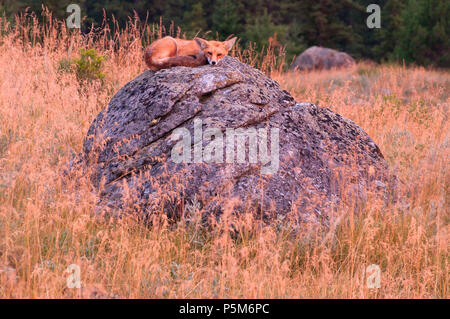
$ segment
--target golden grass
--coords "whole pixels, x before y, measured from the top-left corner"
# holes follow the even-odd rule
[[[398,202],[385,205],[373,201],[358,216],[341,210],[329,229],[305,225],[301,232],[292,235],[282,221],[269,226],[258,226],[249,215],[229,220],[208,230],[182,221],[170,226],[163,218],[151,229],[130,218],[106,220],[93,216],[96,198],[85,184],[85,196],[76,197],[72,183],[64,184],[60,173],[74,153],[81,152],[83,139],[91,122],[118,89],[145,69],[142,57],[142,35],[136,27],[106,35],[82,37],[78,33],[69,34],[62,25],[43,26],[22,21],[17,27],[8,26],[4,18],[0,20],[0,298],[83,298],[102,297],[149,298],[448,298],[449,186],[449,140],[448,109],[450,79],[448,72],[396,66],[375,66],[360,64],[351,70],[307,73],[290,73],[272,72],[272,76],[299,101],[307,101],[326,106],[357,123],[373,138],[400,179]],[[57,72],[60,59],[76,56],[81,47],[94,47],[108,58],[105,63],[105,81],[80,84],[73,73]],[[381,267],[381,289],[368,289],[363,271],[372,263]],[[81,267],[82,289],[67,289],[65,271],[71,263]],[[269,54],[260,66],[268,73],[274,57]],[[237,50],[235,54],[250,62],[253,53]],[[231,225],[240,232],[236,239],[227,230]]]

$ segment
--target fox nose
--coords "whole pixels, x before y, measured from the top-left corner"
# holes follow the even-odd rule
[[[211,64],[214,65],[218,62],[215,61],[211,61]]]

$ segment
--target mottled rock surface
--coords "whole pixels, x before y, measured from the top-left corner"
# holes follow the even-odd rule
[[[81,158],[85,168],[89,167],[92,180],[101,193],[101,206],[115,213],[131,211],[145,217],[162,204],[166,213],[171,216],[181,214],[180,205],[196,197],[201,203],[204,214],[217,214],[232,202],[236,211],[250,210],[266,216],[294,214],[301,220],[325,221],[332,206],[343,201],[346,196],[364,199],[371,190],[385,191],[389,172],[380,150],[365,132],[353,122],[327,109],[308,103],[298,103],[274,81],[259,71],[231,57],[226,57],[216,66],[204,66],[196,68],[177,67],[156,72],[147,71],[124,86],[113,98],[106,109],[101,112],[90,127]],[[226,163],[226,149],[223,150],[223,163],[209,162],[203,157],[201,163],[176,163],[171,155],[180,139],[175,139],[174,132],[181,128],[190,133],[193,161],[195,149],[205,152],[211,139],[203,138],[199,140],[194,138],[194,123],[200,123],[204,135],[208,129],[216,128],[216,141],[221,131],[225,142],[227,129],[262,129],[268,136],[267,150],[271,151],[276,136],[271,134],[279,129],[279,167],[271,173],[263,173],[263,164],[259,157],[257,163],[249,163],[248,156],[243,163]],[[247,140],[247,152],[252,142]],[[262,149],[259,143],[258,156]]]
[[[301,55],[296,58],[292,66],[292,70],[297,70],[308,71],[316,69],[327,69],[325,70],[333,69],[344,68],[353,66],[355,63],[354,59],[346,53],[337,51],[332,49],[321,47],[313,46],[304,51]]]

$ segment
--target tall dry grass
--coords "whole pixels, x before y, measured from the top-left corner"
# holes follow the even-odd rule
[[[119,88],[144,70],[142,43],[151,35],[155,37],[163,34],[164,29],[157,25],[146,28],[131,23],[123,33],[112,28],[85,36],[66,30],[63,24],[54,21],[42,26],[31,16],[24,16],[10,26],[3,17],[0,21],[0,298],[70,298],[87,297],[162,298],[326,298],[448,298],[449,186],[449,139],[448,108],[450,79],[448,72],[398,66],[373,66],[360,64],[352,70],[305,73],[281,73],[273,51],[257,59],[254,51],[237,49],[234,54],[268,72],[299,101],[309,101],[325,106],[353,120],[375,140],[400,180],[398,202],[385,205],[375,202],[366,204],[359,215],[342,210],[328,229],[304,225],[302,231],[293,235],[283,221],[266,226],[258,225],[249,214],[238,219],[231,216],[221,224],[207,230],[194,223],[187,224],[181,221],[172,226],[162,217],[160,223],[150,228],[130,218],[119,220],[104,220],[94,216],[96,198],[87,184],[84,198],[76,197],[70,182],[63,183],[60,173],[74,153],[81,151],[83,139],[91,122]],[[58,72],[61,59],[77,56],[79,49],[93,47],[108,58],[105,63],[105,81],[79,82],[74,73]],[[363,270],[372,263],[381,267],[381,285],[379,289],[368,288]],[[81,270],[82,289],[68,289],[66,268],[71,264],[78,264]],[[239,230],[237,238],[228,232],[230,225]]]

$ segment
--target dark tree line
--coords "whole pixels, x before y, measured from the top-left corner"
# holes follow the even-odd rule
[[[105,9],[108,17],[114,16],[123,27],[128,19],[136,14],[143,20],[148,16],[150,22],[159,22],[161,16],[168,25],[172,21],[184,31],[188,37],[194,36],[199,31],[212,30],[210,37],[224,39],[231,34],[237,35],[241,40],[241,44],[253,42],[260,48],[268,43],[269,37],[285,46],[289,57],[299,54],[306,48],[313,45],[319,45],[345,51],[357,58],[363,58],[383,62],[393,61],[445,67],[450,67],[449,46],[450,37],[449,16],[450,1],[446,0],[303,0],[248,0],[244,1],[214,0],[51,0],[44,1],[31,0],[0,0],[0,10],[10,17],[28,7],[31,11],[40,12],[43,4],[49,8],[57,18],[64,19],[68,15],[65,10],[69,3],[78,3],[82,9],[83,28],[101,25]],[[381,29],[369,29],[365,21],[370,14],[365,11],[370,3],[377,3],[381,8]]]

